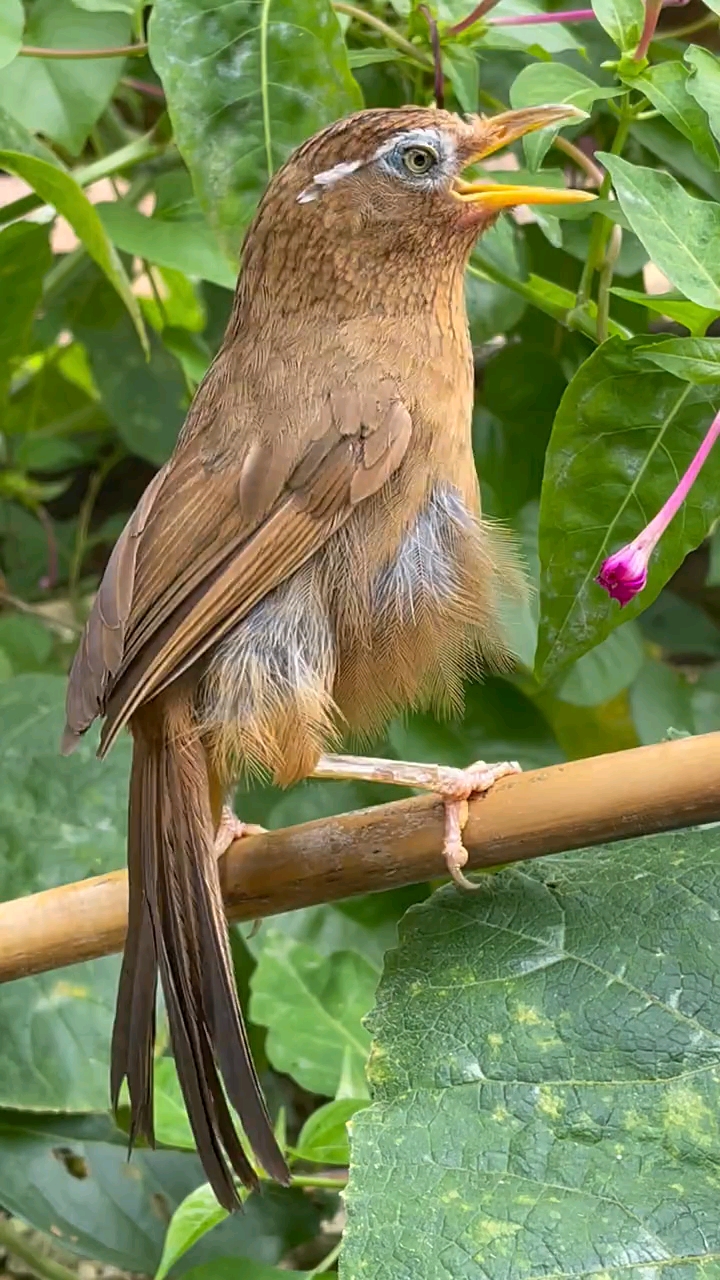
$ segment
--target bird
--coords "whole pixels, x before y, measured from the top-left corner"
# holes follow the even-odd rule
[[[198,1153],[219,1203],[230,1211],[240,1207],[238,1184],[254,1190],[261,1174],[287,1185],[289,1176],[254,1066],[235,988],[217,859],[247,829],[228,801],[240,776],[268,776],[283,787],[310,776],[371,778],[438,791],[446,805],[445,856],[449,872],[462,883],[462,832],[469,795],[518,767],[511,762],[457,769],[331,753],[348,740],[369,741],[396,712],[408,707],[458,708],[466,673],[504,660],[499,603],[506,589],[523,589],[512,543],[483,518],[471,446],[473,363],[464,298],[464,271],[475,241],[504,210],[520,204],[556,204],[592,198],[587,192],[463,179],[466,169],[530,131],[578,118],[574,107],[547,105],[482,117],[419,107],[364,110],[335,122],[299,146],[271,178],[244,239],[234,303],[222,345],[195,395],[171,457],[151,480],[111,553],[70,671],[63,750],[68,753],[98,716],[103,720],[98,754],[103,757],[126,726],[132,737],[128,832],[129,913],[111,1047],[110,1088],[116,1112],[125,1080],[129,1095],[129,1141],[154,1143],[153,1074],[158,980],[163,992],[172,1050]]]

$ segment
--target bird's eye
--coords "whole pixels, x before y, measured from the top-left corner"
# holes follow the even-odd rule
[[[421,176],[426,174],[438,164],[438,155],[431,147],[421,146],[413,146],[403,152],[402,161],[407,171],[413,176]]]

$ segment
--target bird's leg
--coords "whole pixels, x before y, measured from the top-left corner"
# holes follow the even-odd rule
[[[522,771],[516,762],[506,762],[490,765],[483,761],[479,761],[465,769],[429,764],[339,755],[323,755],[313,771],[313,776],[327,779],[367,781],[405,786],[437,793],[444,802],[445,818],[443,853],[448,871],[456,884],[465,889],[474,889],[478,887],[466,878],[462,870],[469,858],[461,837],[468,818],[468,801],[471,796],[485,792],[501,777]]]
[[[214,843],[214,853],[217,858],[221,857],[235,840],[246,836],[264,833],[266,829],[259,825],[246,823],[237,817],[230,805],[224,804],[222,810],[221,819],[215,834]]]

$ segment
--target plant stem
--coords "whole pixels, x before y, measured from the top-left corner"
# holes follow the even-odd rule
[[[605,259],[600,274],[598,284],[598,294],[597,333],[599,342],[603,342],[608,338],[609,318],[610,294],[614,270],[622,245],[622,227],[616,224],[612,229],[608,243]]]
[[[129,45],[115,47],[91,49],[64,49],[27,46],[21,47],[17,56],[46,59],[63,59],[67,60],[115,58],[129,56],[143,56],[147,51],[148,47],[147,43],[137,43]]]
[[[303,1188],[318,1188],[334,1190],[343,1190],[347,1183],[347,1172],[337,1177],[328,1175],[324,1176],[318,1175],[293,1174],[291,1178],[291,1185]]]
[[[342,1245],[342,1238],[319,1264],[311,1271],[307,1275],[306,1280],[312,1280],[312,1278],[326,1273],[339,1256]]]
[[[418,9],[427,22],[432,50],[434,69],[434,95],[435,105],[441,110],[444,106],[444,77],[442,63],[442,53],[437,22],[427,5],[421,4]]]
[[[83,559],[85,555],[91,518],[101,488],[109,472],[116,464],[122,455],[120,449],[114,449],[92,475],[79,511],[77,528],[68,578],[68,593],[74,609],[77,614],[77,596]]]
[[[556,149],[561,151],[573,161],[576,166],[584,172],[595,187],[601,187],[605,177],[603,170],[577,146],[558,133],[552,144]]]
[[[561,22],[572,22],[595,21],[595,15],[593,10],[583,9],[511,16],[487,19],[487,25],[493,27],[505,27],[547,24]]]
[[[433,60],[414,45],[399,32],[383,20],[355,5],[341,0],[332,0],[332,6],[335,11],[343,14],[357,21],[372,27],[383,35],[387,41],[429,70],[434,70]]]
[[[595,270],[602,261],[607,237],[613,225],[612,221],[604,214],[594,215],[588,248],[588,252],[577,293],[576,307],[581,308],[586,305],[589,299]],[[620,154],[626,142],[631,124],[634,118],[634,112],[624,112],[621,116],[611,148],[611,154],[616,155]],[[611,179],[609,174],[605,174],[598,193],[600,198],[606,198],[611,188]]]
[[[447,29],[446,35],[450,36],[456,36],[462,33],[482,18],[498,3],[498,0],[481,0],[481,3],[476,6],[466,17]]]
[[[4,1218],[0,1218],[0,1245],[27,1264],[34,1273],[45,1280],[77,1280],[76,1273],[42,1253],[24,1240],[13,1227],[12,1222]]]

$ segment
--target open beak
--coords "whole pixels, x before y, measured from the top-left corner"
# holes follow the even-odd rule
[[[473,153],[467,164],[474,164],[529,133],[558,122],[585,118],[586,114],[570,104],[532,107],[505,112],[495,117],[478,121],[478,133],[482,140],[477,152]],[[582,203],[596,198],[594,194],[583,190],[498,183],[486,180],[469,183],[457,178],[453,189],[456,197],[464,202],[480,204],[491,212],[520,205],[553,205]]]

